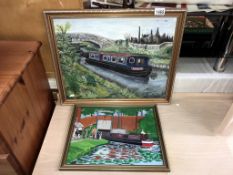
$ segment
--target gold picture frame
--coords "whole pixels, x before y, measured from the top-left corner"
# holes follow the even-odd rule
[[[163,139],[161,127],[159,118],[156,106],[121,106],[117,107],[113,106],[106,106],[102,105],[98,106],[82,105],[74,106],[73,115],[71,119],[68,135],[60,166],[60,170],[99,171],[133,171],[166,172],[170,171]]]
[[[144,105],[162,103],[169,103],[171,97],[173,84],[175,73],[175,67],[179,54],[182,37],[186,14],[185,10],[165,10],[163,15],[155,13],[155,9],[119,9],[115,10],[91,10],[69,11],[44,11],[55,70],[57,83],[62,104],[100,104],[125,105],[130,104]]]

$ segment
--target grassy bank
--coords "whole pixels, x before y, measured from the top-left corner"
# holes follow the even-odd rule
[[[77,63],[73,63],[73,65],[69,67],[69,73],[68,71],[64,73],[64,78],[67,98],[77,98],[86,99],[105,98],[136,98],[136,96],[133,92],[126,88],[124,88],[113,82],[111,82],[99,76],[81,65]]]
[[[90,139],[81,139],[83,140],[73,141],[71,142],[69,148],[67,157],[66,162],[69,163],[70,163],[76,159],[84,155],[89,153],[91,150],[97,146],[107,144],[108,142],[107,140],[103,139],[98,140]]]

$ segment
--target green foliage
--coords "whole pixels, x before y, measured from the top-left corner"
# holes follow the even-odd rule
[[[83,138],[90,138],[91,135],[92,137],[92,131],[95,127],[96,129],[96,124],[93,125],[86,128],[85,129],[83,133]]]
[[[67,31],[71,28],[71,24],[68,22],[66,22],[65,25],[56,25],[55,27],[55,31],[56,33],[60,33],[64,34],[68,32]]]
[[[139,125],[139,129],[145,131],[143,132],[148,133],[149,137],[149,139],[154,140],[158,140],[158,135],[156,125],[157,127],[157,122],[156,124],[154,113],[152,108],[151,110],[149,110],[145,117],[140,121]]]
[[[107,140],[103,139],[98,140],[92,139],[82,139],[84,140],[73,141],[70,143],[67,156],[66,162],[69,164],[73,161],[84,155],[89,153],[91,150],[97,146],[107,144],[108,142]]]
[[[164,54],[172,55],[172,48],[174,47],[171,46],[169,47],[164,48],[164,52],[163,50]]]
[[[153,109],[154,108],[149,108],[151,109],[148,109],[146,114],[144,118],[140,120],[138,129],[129,133],[134,134],[140,134],[142,130],[147,134],[148,134],[149,139],[154,140],[159,140],[158,135],[158,131],[157,124],[155,118],[156,117],[154,112]]]

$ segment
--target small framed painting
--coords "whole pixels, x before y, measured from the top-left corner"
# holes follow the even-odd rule
[[[93,10],[71,11],[46,11],[45,14],[55,69],[57,82],[62,103],[72,103],[89,104],[94,102],[96,104],[107,104],[111,103],[116,104],[128,104],[128,102],[135,102],[144,104],[167,103],[169,102],[171,95],[175,71],[175,65],[179,53],[185,18],[185,11],[181,10],[165,10],[157,15],[153,9],[135,9],[127,10],[119,9],[117,10]]]
[[[61,165],[60,170],[88,170],[111,171],[169,171],[169,168],[162,136],[162,133],[156,107],[152,106],[139,107],[129,107],[125,106],[121,107],[76,106],[74,110]]]

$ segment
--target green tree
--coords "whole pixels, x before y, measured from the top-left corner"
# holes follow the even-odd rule
[[[69,29],[71,28],[71,24],[68,22],[67,21],[65,25],[58,25],[60,24],[56,25],[55,30],[56,33],[66,34]]]
[[[55,29],[56,35],[57,46],[59,51],[61,68],[63,73],[66,89],[68,93],[67,95],[74,94],[78,94],[80,91],[80,85],[79,83],[84,80],[82,80],[82,77],[76,76],[77,74],[77,70],[75,65],[76,49],[72,44],[72,39],[70,35],[68,33],[71,27],[71,24],[67,22],[65,25],[56,25]]]
[[[153,140],[158,140],[158,135],[157,131],[158,133],[156,126],[157,126],[156,123],[154,114],[153,109],[150,109],[146,115],[146,117],[145,117],[140,121],[139,126],[140,130],[144,129],[143,130],[144,132],[149,134],[149,138]]]

